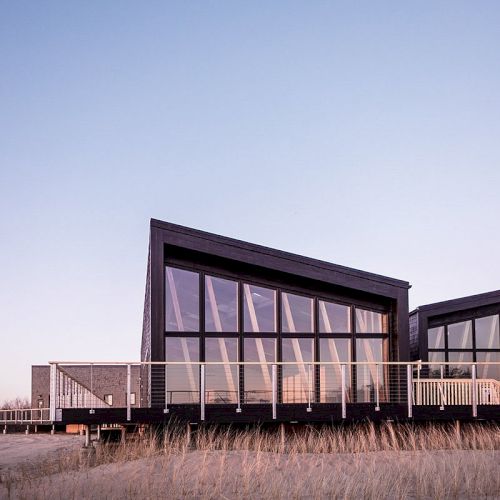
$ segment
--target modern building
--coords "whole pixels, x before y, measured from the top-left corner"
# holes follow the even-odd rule
[[[57,384],[60,389],[58,393],[61,404],[76,408],[85,408],[89,405],[98,408],[127,407],[127,366],[123,365],[76,365],[67,364],[63,367],[59,367]],[[48,408],[50,404],[50,365],[45,365],[32,365],[31,408]],[[140,407],[140,366],[131,366],[131,380],[130,403],[132,407]]]
[[[41,420],[71,424],[162,424],[172,420],[193,423],[267,423],[278,422],[331,423],[336,421],[372,419],[500,419],[500,344],[499,333],[500,291],[420,307],[408,315],[408,282],[350,268],[161,221],[151,220],[140,362],[80,363],[52,362],[49,367],[33,367],[33,408],[47,407],[38,413]]]
[[[314,367],[314,362],[384,362],[409,360],[408,307],[408,282],[341,266],[152,219],[151,224],[141,361],[191,363],[235,363],[227,366],[206,366],[206,405],[219,405],[218,412],[223,405],[270,405],[272,397],[272,363],[291,363],[279,366],[277,398],[280,404],[339,403],[341,398],[339,366]],[[167,372],[162,365],[145,367],[143,375],[143,399],[152,407],[163,408],[167,405],[191,405],[199,403],[200,387],[199,366],[184,364],[179,366],[169,366]],[[350,402],[373,402],[375,378],[381,386],[392,374],[382,365],[368,369],[351,370],[346,376],[350,391]],[[241,413],[253,414],[256,410],[250,407]],[[391,395],[387,392],[379,396],[388,401]],[[256,365],[236,366],[237,361]]]

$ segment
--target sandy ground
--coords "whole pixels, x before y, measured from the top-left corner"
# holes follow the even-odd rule
[[[65,471],[26,481],[0,484],[0,498],[36,498],[51,500],[73,498],[111,499],[140,498],[291,498],[392,498],[500,498],[500,451],[486,451],[376,452],[355,454],[307,454],[293,455],[240,451],[193,451],[185,453],[123,461],[87,468]],[[60,436],[59,440],[59,453],[79,443],[75,438]],[[49,444],[42,438],[38,449],[43,453],[58,446],[56,442]],[[31,459],[35,456],[28,452],[23,456],[18,452],[10,456],[18,460]],[[14,446],[23,439],[11,439]]]
[[[0,474],[10,470],[36,463],[43,459],[57,456],[65,452],[79,448],[84,441],[84,437],[77,435],[57,434],[53,435],[47,434],[32,434],[28,435],[15,433],[17,434],[0,434]]]

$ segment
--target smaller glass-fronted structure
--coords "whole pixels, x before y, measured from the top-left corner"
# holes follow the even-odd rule
[[[431,373],[440,374],[442,369],[445,376],[455,378],[471,378],[471,363],[477,363],[477,378],[500,380],[500,365],[486,363],[500,362],[500,291],[497,291],[423,306],[410,313],[410,330],[413,358],[431,362]]]

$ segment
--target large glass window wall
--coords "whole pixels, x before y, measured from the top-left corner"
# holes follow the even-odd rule
[[[500,335],[499,330],[500,316],[496,314],[464,321],[456,322],[430,328],[427,332],[428,360],[433,363],[430,369],[430,376],[440,376],[442,363],[454,363],[448,366],[443,366],[443,376],[458,378],[471,378],[472,370],[470,363],[477,362],[477,377],[483,379],[491,379],[500,380],[500,366],[492,364],[488,365],[482,363],[492,363],[500,361]]]
[[[382,363],[389,360],[389,317],[388,313],[320,297],[316,297],[224,276],[167,266],[165,272],[165,294],[166,360],[187,363],[168,368],[168,403],[186,403],[199,401],[200,369],[198,365],[188,363],[206,363],[205,398],[207,404],[268,403],[272,401],[272,364],[276,362],[289,363],[277,369],[280,400],[284,403],[327,402],[336,403],[342,401],[341,380],[341,365],[357,361],[371,366],[346,367],[347,401],[373,401],[375,392],[382,401],[388,377]],[[239,367],[238,362],[256,363]],[[489,332],[492,325],[485,325],[484,330]],[[490,341],[485,332],[485,343]],[[315,361],[325,365],[314,366]],[[221,363],[227,366],[215,365],[210,363]]]

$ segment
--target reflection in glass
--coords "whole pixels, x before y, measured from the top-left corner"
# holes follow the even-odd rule
[[[492,379],[500,381],[500,364],[495,365],[493,364],[487,365],[477,364],[477,377],[483,379]],[[500,352],[482,352],[478,351],[480,352],[476,352],[476,361],[479,363],[481,362],[488,363],[500,362]]]
[[[463,321],[465,322],[456,323],[448,325],[448,349],[461,349],[472,348],[472,321]]]
[[[387,349],[387,339],[382,339],[358,338],[356,341],[356,361],[369,364],[356,365],[356,380],[357,402],[376,402],[377,390],[378,388],[379,401],[385,401],[387,398],[385,381],[387,374],[383,365],[375,365],[370,363],[379,363],[388,360]]]
[[[199,331],[199,274],[194,272],[174,268],[170,267],[166,267],[166,309],[165,311],[166,331]]]
[[[283,403],[303,403],[308,402],[309,390],[311,391],[311,401],[314,401],[314,371],[312,366],[306,363],[313,363],[314,357],[314,339],[283,338],[282,341],[282,361],[297,363],[290,365],[283,365],[282,371],[283,395]]]
[[[167,365],[165,369],[166,371],[166,391],[168,404],[185,403],[199,403],[199,365]],[[199,340],[195,338],[166,337],[165,350],[165,360],[168,362],[185,362],[187,363],[199,361]]]
[[[285,333],[314,333],[313,314],[313,299],[306,297],[288,293],[282,293],[282,331]]]
[[[244,398],[244,403],[268,403],[272,402],[272,366],[263,363],[272,363],[276,361],[276,339],[266,338],[244,338],[244,360],[247,362],[257,362],[261,365],[246,365],[244,368],[244,385],[245,389]]]
[[[276,332],[276,290],[266,288],[247,284],[243,284],[244,304],[244,332],[263,333],[265,332],[272,333]]]
[[[342,402],[341,381],[341,365],[320,365],[320,402],[332,403]],[[322,338],[320,341],[320,360],[322,363],[327,362],[335,362],[346,363],[351,361],[351,339],[330,339]],[[350,382],[351,378],[350,371],[350,366],[346,366],[346,381],[347,389],[346,394],[348,403],[350,400]]]
[[[445,345],[444,338],[444,326],[440,326],[442,327],[430,328],[428,331],[428,349],[444,349]]]
[[[330,302],[319,300],[319,329],[320,333],[350,333],[351,331],[350,307]]]
[[[489,316],[490,317],[479,318],[475,320],[476,348],[487,349],[496,349],[500,348],[499,321],[499,315]]]
[[[356,308],[355,315],[356,313],[356,333],[388,333],[388,316],[389,315],[372,311]]]
[[[238,365],[230,365],[226,364],[212,365],[207,364],[205,369],[206,371],[206,402],[222,404],[225,403],[236,403],[238,391]],[[223,363],[234,362],[238,362],[238,339],[234,338],[205,338],[205,361]]]
[[[445,352],[428,352],[428,362],[432,364],[428,365],[429,374],[429,378],[441,378],[441,363],[445,362]],[[446,376],[444,370],[443,372],[443,376]],[[425,371],[425,365],[424,368]]]
[[[472,374],[472,370],[471,365],[466,365],[454,364],[452,365],[448,365],[448,376],[454,378],[471,378]],[[472,352],[448,352],[448,362],[453,363],[472,362],[473,360]]]
[[[238,286],[237,282],[225,279],[210,276],[206,275],[205,280],[205,330],[209,332],[238,332]]]

